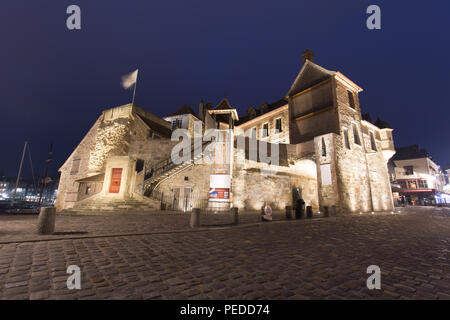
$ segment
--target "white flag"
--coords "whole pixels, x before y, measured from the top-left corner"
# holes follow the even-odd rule
[[[122,85],[124,89],[129,89],[132,85],[136,83],[137,80],[138,70],[137,68],[136,70],[129,74],[124,76],[122,76]]]

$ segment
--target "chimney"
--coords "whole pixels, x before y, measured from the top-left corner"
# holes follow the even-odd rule
[[[205,117],[205,108],[204,103],[202,98],[199,104],[199,111],[198,113],[200,120],[204,121]]]
[[[306,60],[308,60],[312,62],[314,62],[314,54],[310,49],[306,49],[302,54],[303,65],[304,64],[306,63]]]

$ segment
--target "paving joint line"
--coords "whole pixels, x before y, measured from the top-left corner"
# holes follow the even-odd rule
[[[36,238],[21,240],[12,240],[0,241],[0,245],[8,244],[21,243],[32,243],[49,241],[70,240],[105,238],[119,237],[138,236],[152,235],[167,234],[186,233],[199,232],[207,232],[219,230],[221,231],[225,230],[229,230],[237,228],[258,227],[264,225],[276,224],[283,223],[303,222],[308,221],[308,223],[317,222],[321,221],[325,218],[319,217],[321,218],[314,218],[310,220],[302,219],[282,220],[278,220],[267,222],[263,221],[249,224],[235,225],[229,225],[217,227],[202,227],[190,229],[186,229],[167,231],[156,231],[148,232],[128,233],[106,234],[69,237],[49,238],[42,239]]]

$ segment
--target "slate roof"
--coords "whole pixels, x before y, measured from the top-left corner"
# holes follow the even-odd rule
[[[165,117],[169,117],[179,115],[191,114],[198,118],[197,114],[195,112],[190,106],[186,104],[181,107],[175,112],[165,116]]]
[[[226,110],[233,109],[230,104],[227,98],[223,98],[221,102],[214,108],[211,110]]]
[[[328,70],[314,63],[309,60],[306,60],[288,92],[286,96],[292,96],[329,78],[337,72]]]
[[[431,156],[428,153],[425,148],[420,149],[418,144],[414,144],[414,145],[396,148],[396,153],[393,157],[392,159],[395,160],[404,160],[411,159],[426,158]]]
[[[242,116],[239,117],[240,120],[235,125],[239,125],[251,120],[252,120],[266,113],[270,112],[283,106],[287,104],[288,102],[285,98],[278,100],[270,104],[267,104],[267,112],[262,112],[261,108],[258,109],[254,108],[256,112],[255,118],[254,116],[252,119],[248,113],[246,115]]]

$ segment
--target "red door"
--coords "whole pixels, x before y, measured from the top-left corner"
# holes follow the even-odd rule
[[[120,189],[122,172],[122,168],[113,168],[112,171],[110,187],[109,192],[112,193],[119,193]]]

